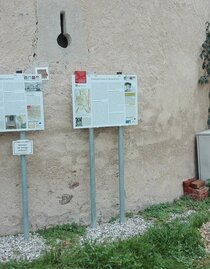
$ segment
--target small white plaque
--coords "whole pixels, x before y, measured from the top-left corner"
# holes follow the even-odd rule
[[[41,75],[41,79],[44,80],[49,80],[49,72],[48,67],[37,67],[35,68],[35,72],[37,75]]]
[[[33,141],[31,140],[16,140],[18,141],[13,141],[13,155],[29,155],[33,154]]]

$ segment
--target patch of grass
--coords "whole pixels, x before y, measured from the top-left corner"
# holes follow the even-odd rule
[[[73,224],[69,225],[71,224],[58,225],[52,228],[44,229],[38,231],[39,234],[44,238],[45,238],[50,245],[57,245],[60,243],[69,244],[67,245],[72,245],[76,243],[79,236],[81,236],[85,233],[86,227],[84,226],[78,225],[73,223]]]
[[[153,205],[146,209],[142,212],[138,213],[141,214],[144,218],[148,219],[152,219],[157,221],[158,222],[164,222],[169,219],[171,214],[181,214],[189,210],[193,210],[202,212],[203,211],[208,211],[209,208],[210,210],[210,198],[206,199],[202,201],[196,201],[191,199],[187,197],[181,197],[180,199],[176,200],[172,203],[162,203],[157,205]]]
[[[72,261],[66,263],[70,266],[69,268],[94,268],[111,268],[115,269],[122,268],[138,268],[149,269],[156,268],[179,269],[185,269],[193,268],[196,260],[205,255],[204,249],[198,229],[202,221],[210,219],[205,214],[201,216],[196,215],[192,217],[189,223],[181,223],[177,221],[173,221],[172,223],[163,224],[158,227],[149,228],[149,231],[142,236],[135,237],[124,241],[120,241],[113,244],[105,245],[86,245],[81,253],[78,251],[74,257],[75,264],[72,264]]]
[[[9,263],[0,265],[0,269],[29,269],[33,268],[38,269],[115,269],[210,269],[210,257],[205,254],[204,246],[198,229],[204,223],[210,221],[210,199],[200,202],[194,201],[187,198],[183,198],[172,203],[166,203],[150,207],[141,213],[144,217],[155,220],[156,224],[147,231],[144,235],[134,237],[129,239],[108,244],[91,244],[87,243],[81,246],[76,243],[79,236],[84,234],[85,230],[85,226],[71,225],[64,225],[40,231],[38,232],[53,246],[51,252],[47,253],[38,260],[33,262]],[[170,222],[165,222],[170,216],[171,213],[182,213],[188,210],[195,210],[196,212],[188,217],[186,221],[174,220]],[[61,244],[56,244],[57,240],[61,240]],[[63,244],[69,240],[70,244]]]
[[[161,269],[186,269],[193,268],[196,260],[200,257],[204,257],[204,249],[197,227],[198,223],[193,218],[188,224],[184,224],[177,221],[149,229],[147,233],[142,236],[135,237],[127,240],[115,242],[116,243],[105,245],[98,245],[85,244],[82,248],[77,246],[63,251],[61,249],[57,249],[49,254],[43,259],[30,265],[28,268],[41,268],[42,265],[47,266],[42,268],[51,268],[94,269],[141,269]]]

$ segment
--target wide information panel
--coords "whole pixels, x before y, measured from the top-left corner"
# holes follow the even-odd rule
[[[41,77],[38,75],[34,75],[19,74],[15,75],[0,75],[0,132],[24,131],[43,130],[44,128],[43,96],[41,87],[42,85]]]
[[[72,86],[73,108],[73,122],[74,128],[91,128],[100,127],[123,126],[138,125],[137,96],[137,79],[136,75],[98,75],[94,74],[86,75],[86,72],[78,71],[72,77]]]

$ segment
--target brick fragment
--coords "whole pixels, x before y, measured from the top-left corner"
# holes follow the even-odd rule
[[[187,195],[193,199],[196,200],[202,200],[207,198],[209,193],[209,188],[204,186],[204,187],[199,188],[201,189],[195,189],[191,188],[192,192],[190,193],[185,193],[185,195]]]
[[[188,195],[193,199],[196,200],[202,200],[208,198],[208,192],[205,193],[201,195],[193,194],[192,193]]]
[[[187,179],[183,181],[183,187],[189,187],[192,182],[197,180],[195,177],[193,178]]]
[[[193,192],[193,188],[189,186],[190,187],[187,187],[183,186],[184,195],[185,194],[192,193]]]
[[[207,192],[209,189],[209,187],[204,186],[199,189],[193,189],[193,192],[191,192],[199,195],[203,195],[202,194]]]
[[[184,194],[192,193],[193,191],[191,187],[190,186],[191,183],[197,180],[195,177],[193,178],[187,179],[183,181],[183,188]]]
[[[205,185],[205,181],[200,179],[198,180],[193,181],[190,183],[190,187],[197,189],[198,189],[204,186]]]

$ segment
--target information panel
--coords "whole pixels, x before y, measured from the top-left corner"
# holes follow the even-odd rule
[[[137,79],[136,75],[98,75],[94,74],[88,75],[83,71],[76,71],[72,78],[73,115],[73,122],[74,128],[93,128],[100,127],[123,126],[138,125],[137,96]]]
[[[42,89],[42,81],[39,75],[30,74],[26,75],[20,74],[14,75],[0,75],[0,132],[28,131],[39,130],[43,130],[44,128],[43,98]]]

